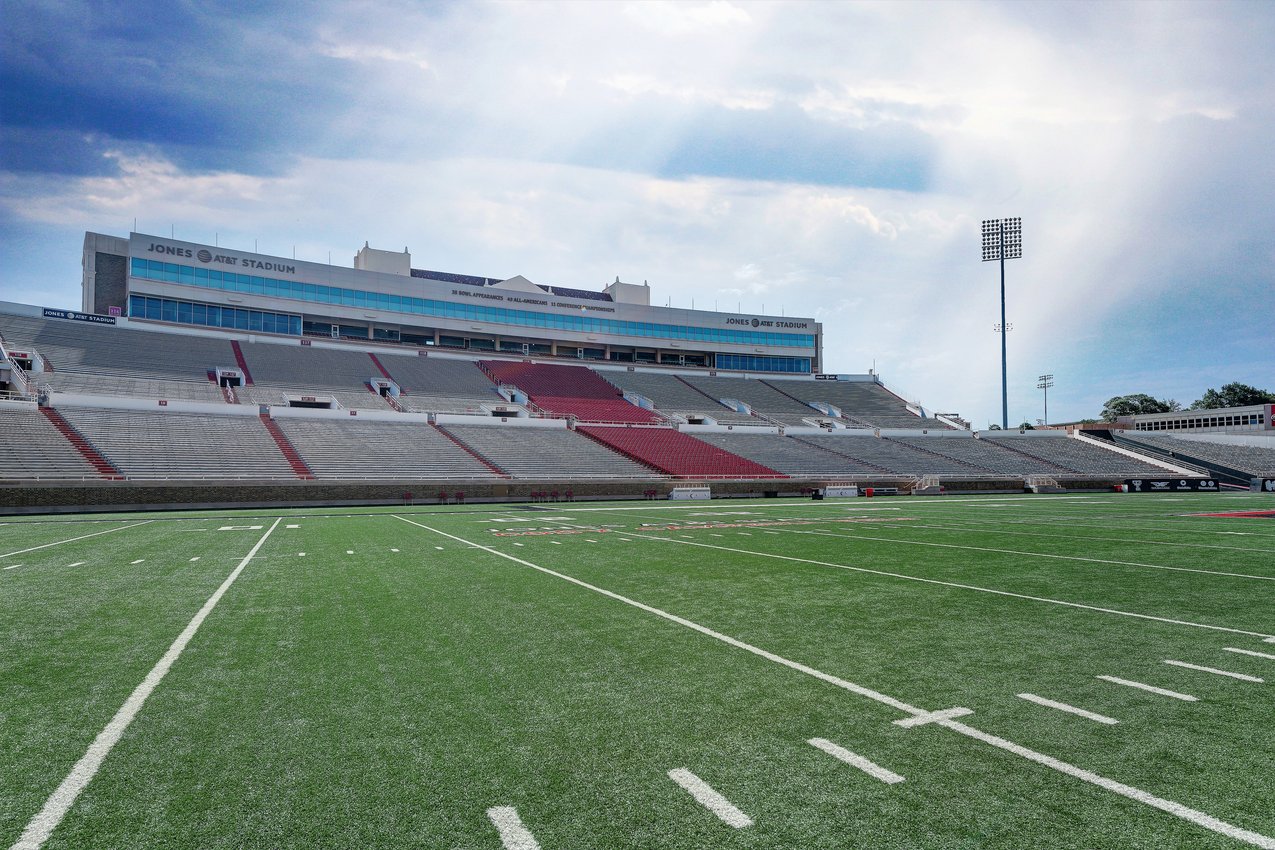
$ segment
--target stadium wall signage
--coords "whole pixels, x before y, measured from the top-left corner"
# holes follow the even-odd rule
[[[117,320],[113,317],[51,308],[46,308],[43,308],[43,316],[47,318],[57,318],[101,324],[115,325]]]
[[[1217,480],[1211,479],[1154,479],[1139,478],[1125,480],[1129,493],[1176,492],[1192,491],[1205,492],[1219,492]]]
[[[259,260],[249,257],[237,257],[213,253],[205,249],[195,250],[188,248],[160,244],[152,242],[145,250],[149,253],[186,258],[193,258],[205,264],[209,263],[268,271],[273,271],[296,275],[296,266]]]

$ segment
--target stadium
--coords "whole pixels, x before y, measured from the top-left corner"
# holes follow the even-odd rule
[[[815,319],[652,306],[650,286],[614,282],[594,291],[414,268],[409,254],[364,247],[346,268],[133,233],[125,237],[85,233],[81,308],[0,304],[3,361],[0,591],[6,652],[0,708],[0,831],[13,847],[670,847],[1275,847],[1269,726],[1275,635],[1270,606],[1274,406],[1148,415],[1097,428],[982,431],[895,394],[879,375],[824,372],[822,327]]]

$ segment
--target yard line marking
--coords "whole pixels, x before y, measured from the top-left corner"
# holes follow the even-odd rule
[[[509,806],[499,806],[489,808],[486,814],[498,831],[503,845],[508,850],[540,850],[540,846],[532,834],[525,826],[519,816],[515,807]]]
[[[80,562],[75,562],[68,565],[68,567],[75,567],[83,565],[87,563],[86,561],[78,561]]]
[[[563,544],[559,541],[549,541],[554,545],[561,545]]]
[[[21,837],[12,845],[11,850],[38,850],[50,836],[95,774],[148,698],[178,659],[205,619],[280,523],[277,519],[206,602],[95,739],[88,749],[26,827]]]
[[[514,542],[513,545],[521,547],[525,545],[525,544],[517,542]]]
[[[862,771],[886,784],[895,784],[905,781],[904,777],[878,765],[866,758],[849,751],[826,739],[818,738],[811,738],[808,743],[839,760]]]
[[[114,532],[137,527],[154,521],[152,520],[146,520],[140,522],[105,530],[60,541],[57,541],[7,553],[0,554],[0,558],[8,558],[16,555],[39,550],[66,543],[74,542],[85,539]]]
[[[1223,647],[1224,651],[1228,651],[1245,655],[1267,659],[1275,660],[1275,654],[1264,653],[1240,648],[1230,647]],[[5,569],[11,569],[11,567]]]
[[[1198,701],[1198,698],[1187,694],[1160,688],[1143,683],[1107,675],[1099,675],[1094,678],[1117,684],[1142,690],[1152,693],[1185,701]]]
[[[391,548],[390,551],[394,553],[399,553],[401,549],[395,548]]]
[[[1014,555],[1081,562],[1194,573],[1259,580],[1275,581],[1275,576],[1265,576],[1208,570],[1204,569],[1178,567],[1075,556],[953,544],[879,537],[867,535],[839,533],[827,531],[805,530],[797,533],[909,545]]]
[[[1264,679],[1258,677],[1185,662],[1165,659],[1163,663],[1174,666],[1192,670],[1214,674],[1254,683],[1264,683]]]
[[[440,551],[444,549],[444,547],[440,546],[436,546],[434,547],[436,550],[440,550]]]
[[[200,560],[200,556],[196,556],[189,559],[189,562],[195,562]]]
[[[1263,638],[1267,642],[1275,643],[1275,637],[1261,633],[1221,626],[1191,622],[1133,612],[982,587],[886,571],[765,552],[741,549],[700,542],[687,542],[669,537],[660,537],[650,533],[614,532],[618,534],[632,534],[637,538],[681,545],[688,545],[768,558],[815,565],[966,590],[1099,612],[1171,624]]]
[[[135,565],[143,563],[146,559],[138,559],[131,562],[130,565]]]
[[[284,526],[287,529],[296,529],[300,528],[300,524],[288,524]]]
[[[1033,531],[1014,531],[991,527],[991,523],[980,521],[958,526],[915,523],[909,523],[907,528],[919,528],[956,531],[968,533],[984,533],[1019,536],[1055,538],[1074,541],[1078,540],[1122,543],[1133,545],[1147,545],[1232,551],[1251,552],[1255,551],[1253,547],[1239,547],[1165,541],[1150,541],[1121,538],[1099,537],[1069,534],[1061,534]],[[1248,534],[1243,532],[1219,532],[1226,534]],[[1018,524],[1027,524],[1018,520],[1009,520]]]
[[[300,557],[305,557],[307,553],[303,552],[299,552],[298,555]]]
[[[353,555],[355,551],[351,550],[346,550],[346,554],[349,555]]]
[[[6,570],[10,570],[15,569],[22,566],[22,564],[16,564],[7,566],[2,569]]]
[[[392,515],[396,519],[493,555],[517,563],[657,616],[754,655],[912,715],[931,713],[890,696],[768,651],[681,617],[570,576],[397,515]],[[943,719],[934,724],[1014,754],[1064,774],[1173,815],[1218,833],[1270,850],[1275,850],[1275,839],[1228,823],[1205,813],[1110,779],[998,737],[985,733],[952,719]],[[1177,695],[1192,701],[1196,698]]]
[[[688,769],[678,768],[669,771],[668,776],[691,795],[694,799],[728,825],[737,829],[753,825],[753,820],[741,811],[722,795]]]
[[[911,728],[963,716],[969,715],[973,713],[971,709],[959,706],[939,711],[930,712],[894,721],[894,725],[904,728]]]
[[[1107,725],[1118,725],[1118,720],[1064,703],[1048,699],[1029,693],[1018,693],[1017,697],[1036,704],[1066,712]]]

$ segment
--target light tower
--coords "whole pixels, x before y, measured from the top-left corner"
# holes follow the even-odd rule
[[[1038,377],[1038,381],[1037,388],[1044,390],[1044,425],[1048,427],[1048,405],[1047,401],[1048,393],[1048,388],[1054,387],[1053,374],[1046,374]]]
[[[1001,323],[995,328],[1002,336],[1002,428],[1008,430],[1007,361],[1007,334],[1011,328],[1006,321],[1005,286],[1005,260],[1022,258],[1021,218],[1007,218],[982,221],[982,261],[1000,261],[1000,281]]]

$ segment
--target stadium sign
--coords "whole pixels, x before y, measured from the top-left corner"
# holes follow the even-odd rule
[[[1219,492],[1217,480],[1211,479],[1140,479],[1127,479],[1125,483],[1128,491],[1133,493],[1168,492],[1185,492],[1189,491],[1206,492]]]
[[[50,308],[43,308],[43,316],[47,318],[55,318],[87,322],[92,323],[114,325],[116,321],[115,317]]]

